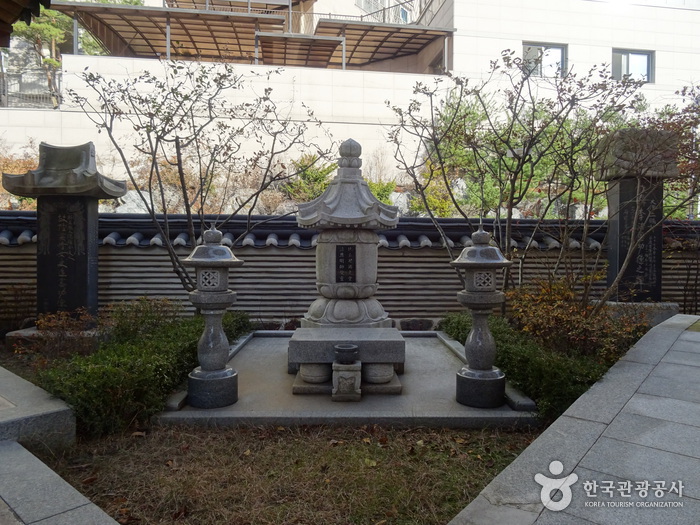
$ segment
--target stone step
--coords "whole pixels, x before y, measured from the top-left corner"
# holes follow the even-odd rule
[[[44,390],[1,367],[0,368],[0,440],[13,440],[29,445],[39,445],[51,448],[59,448],[71,445],[75,439],[75,418],[71,410],[65,402],[52,396]]]

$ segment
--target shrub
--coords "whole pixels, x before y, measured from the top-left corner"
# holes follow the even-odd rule
[[[85,355],[94,351],[97,346],[96,337],[99,333],[96,329],[97,319],[84,308],[80,308],[72,312],[60,311],[55,313],[38,315],[36,321],[37,333],[33,336],[25,339],[16,345],[15,352],[29,355],[35,367],[43,367],[53,360],[68,358],[75,355]]]
[[[27,327],[29,321],[34,322],[36,317],[36,309],[35,302],[36,292],[35,287],[21,284],[8,284],[5,286],[0,286],[0,336],[4,337],[8,332]]]
[[[392,203],[390,199],[391,194],[395,191],[396,187],[396,183],[394,181],[384,182],[379,181],[377,182],[371,181],[367,181],[368,186],[371,192],[377,199],[383,203],[391,205]]]
[[[78,355],[69,360],[56,362],[39,372],[39,384],[53,394],[65,400],[74,410],[79,430],[83,434],[94,436],[125,430],[132,424],[146,421],[153,414],[163,409],[165,399],[186,377],[197,364],[196,350],[204,325],[203,318],[197,317],[175,318],[152,325],[148,331],[119,332],[119,336],[101,344],[99,349],[91,355]],[[249,329],[247,317],[243,312],[228,312],[224,317],[224,326],[228,337],[233,340]],[[135,311],[151,311],[139,299],[135,306]],[[114,325],[118,326],[132,315],[126,313]]]
[[[585,355],[597,357],[603,364],[612,365],[649,329],[641,313],[630,310],[612,316],[607,307],[594,314],[594,306],[577,298],[576,282],[568,279],[559,280],[541,281],[531,286],[519,288],[508,292],[508,298],[512,306],[512,319],[515,325],[523,331],[530,334],[546,348],[554,352],[576,356]]]
[[[545,348],[530,336],[511,327],[504,318],[491,316],[488,321],[497,346],[495,365],[503,370],[511,384],[533,399],[537,404],[540,416],[546,420],[554,419],[563,413],[568,407],[606,372],[608,366],[595,357],[584,355],[571,355]],[[471,328],[471,314],[465,313],[449,314],[441,321],[439,328],[457,341],[465,341]]]
[[[152,298],[143,296],[131,301],[125,301],[109,305],[102,316],[101,321],[101,326],[104,331],[109,333],[109,337],[115,341],[128,341],[157,330],[163,325],[173,321],[183,312],[180,304],[165,298]]]
[[[320,196],[327,188],[331,180],[331,175],[337,168],[337,164],[333,163],[330,164],[322,163],[316,155],[310,154],[302,156],[298,161],[292,161],[294,168],[297,172],[297,176],[290,180],[281,187],[281,191],[289,198],[299,202],[308,202]]]

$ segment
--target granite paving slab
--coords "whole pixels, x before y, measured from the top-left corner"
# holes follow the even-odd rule
[[[58,525],[62,524],[79,525],[112,525],[117,523],[92,503],[18,443],[14,441],[0,441],[0,495],[5,503],[23,524]]]
[[[698,345],[699,349],[696,353],[696,351],[676,350],[678,345],[676,344],[671,351],[668,352],[661,361],[663,363],[669,363],[687,366],[691,366],[700,367],[700,345]]]
[[[585,396],[582,396],[567,409],[564,415],[570,417],[606,423],[610,423],[619,413],[636,391],[645,381],[654,368],[651,364],[628,361],[619,361],[595,384],[589,389]]]
[[[675,422],[693,426],[700,427],[700,404],[691,402],[652,395],[640,394],[636,394],[629,402],[625,408],[625,412],[629,414],[638,414],[652,418]]]
[[[681,365],[665,362],[661,362],[655,367],[653,371],[640,387],[639,392],[645,394],[652,395],[697,403],[700,403],[700,381],[697,380],[700,376],[700,367]]]
[[[0,397],[0,410],[17,407],[16,406],[16,405],[5,398],[1,396]]]
[[[660,498],[656,497],[653,491],[642,497],[639,492],[633,489],[629,491],[629,497],[620,495],[628,493],[618,491],[619,484],[636,480],[600,472],[579,466],[574,471],[578,476],[578,481],[572,488],[574,496],[571,503],[564,511],[554,512],[546,509],[537,520],[536,524],[548,523],[553,524],[566,523],[566,520],[558,521],[563,513],[574,518],[573,523],[588,522],[603,525],[658,525],[663,524],[686,525],[696,525],[696,511],[700,508],[697,501],[684,496],[680,498],[673,494],[667,494]],[[657,507],[649,506],[657,503],[673,505],[683,504],[677,507],[671,506]],[[597,484],[595,490],[589,488],[587,493],[584,483]]]
[[[603,436],[621,441],[650,447],[687,456],[693,458],[700,459],[700,434],[697,427],[650,417],[632,413],[624,413],[619,415],[606,429]]]
[[[7,439],[12,439],[28,444],[39,444],[51,447],[59,447],[67,446],[73,443],[75,438],[75,418],[67,404],[49,394],[44,390],[0,367],[0,440]]]

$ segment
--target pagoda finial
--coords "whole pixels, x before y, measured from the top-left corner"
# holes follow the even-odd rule
[[[362,164],[362,161],[360,157],[362,150],[361,145],[356,141],[352,139],[348,139],[340,145],[339,150],[341,157],[338,162],[338,166],[341,168],[360,168]]]

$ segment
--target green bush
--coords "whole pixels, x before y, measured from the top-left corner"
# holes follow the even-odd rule
[[[546,420],[554,419],[560,415],[607,371],[609,365],[590,355],[570,355],[547,349],[538,343],[530,336],[512,328],[504,318],[491,316],[488,321],[497,346],[495,365],[504,371],[510,383],[536,402],[540,416]],[[471,328],[471,315],[467,313],[449,314],[441,321],[439,328],[458,341],[465,341]]]
[[[116,341],[128,341],[157,330],[164,324],[174,321],[182,312],[181,304],[165,298],[152,298],[143,296],[131,301],[123,301],[109,305],[101,316],[100,322],[102,330],[108,333],[111,340]]]
[[[383,203],[391,205],[392,203],[390,199],[391,194],[395,191],[396,187],[396,183],[394,181],[384,182],[379,181],[377,182],[371,181],[367,181],[368,186],[371,192],[377,199]]]
[[[281,187],[281,191],[289,198],[299,202],[308,202],[320,196],[327,188],[332,178],[331,175],[337,168],[337,164],[333,163],[328,164],[321,162],[317,155],[307,154],[292,163],[297,175],[287,182]]]
[[[128,338],[125,329],[116,328],[119,335],[100,345],[99,349],[90,355],[77,355],[69,360],[53,362],[38,373],[40,386],[68,403],[73,409],[76,416],[79,432],[94,436],[125,430],[132,424],[146,421],[153,414],[163,409],[166,397],[180,384],[197,364],[197,343],[205,324],[200,316],[172,319],[153,326],[145,333],[132,332]],[[234,340],[249,329],[248,317],[242,312],[229,312],[224,317],[224,328],[230,340]],[[116,326],[130,318],[127,314],[116,322]],[[136,310],[142,309],[145,305],[137,303]]]

